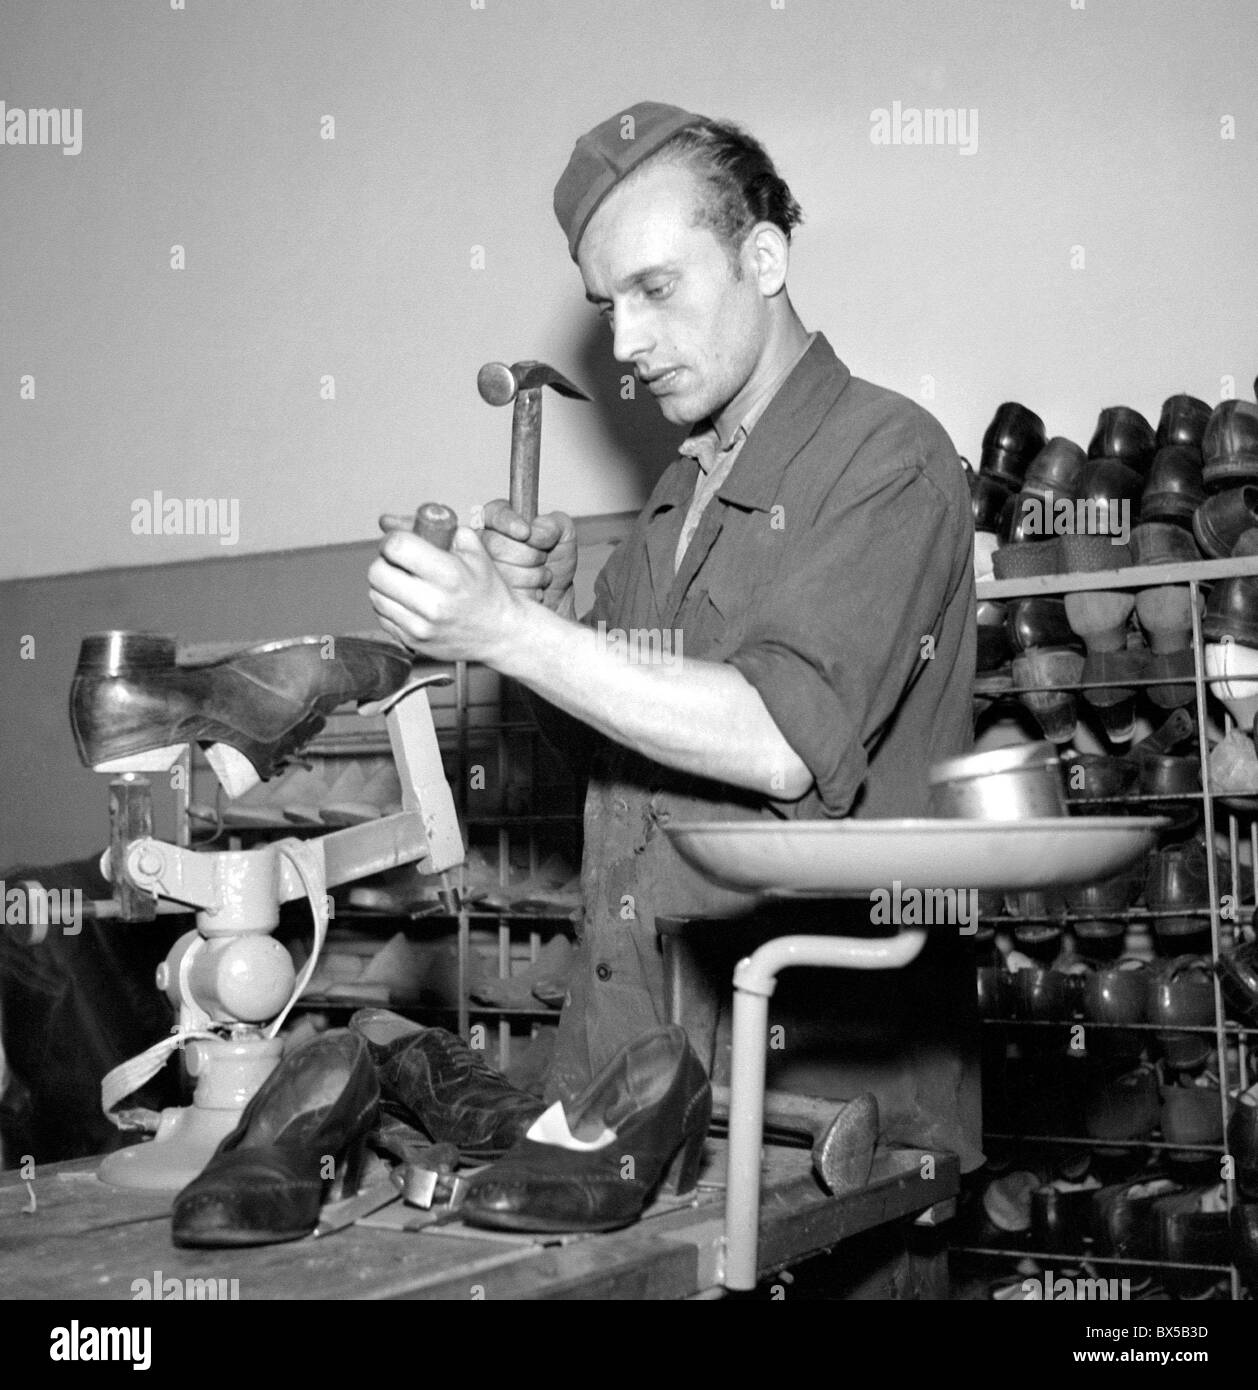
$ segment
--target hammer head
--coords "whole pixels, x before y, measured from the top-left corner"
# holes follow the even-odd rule
[[[488,363],[479,370],[477,381],[478,392],[487,403],[497,406],[508,404],[524,391],[550,386],[560,394],[573,398],[585,400],[591,399],[560,373],[545,363],[533,360],[515,362],[510,366],[497,362]]]

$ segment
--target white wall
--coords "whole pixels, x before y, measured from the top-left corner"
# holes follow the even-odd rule
[[[5,0],[0,25],[0,98],[11,107],[82,107],[82,153],[0,145],[0,579],[223,555],[218,538],[132,535],[132,501],[152,495],[225,498],[239,503],[239,554],[367,538],[377,512],[440,497],[462,510],[504,491],[510,411],[487,408],[474,392],[476,369],[489,358],[545,357],[597,392],[599,404],[548,403],[541,501],[582,515],[634,507],[670,449],[649,400],[621,403],[604,333],[594,323],[550,209],[551,190],[578,133],[619,108],[649,97],[740,120],[765,140],[807,212],[791,274],[795,303],[857,373],[916,395],[934,378],[933,409],[971,458],[996,404],[1017,397],[1085,445],[1099,408],[1123,401],[1152,415],[1178,389],[1217,400],[1231,377],[1245,396],[1258,363],[1258,230],[1255,225],[1258,9],[1251,0],[491,0],[185,0]],[[901,104],[978,110],[978,149],[872,145],[870,111]],[[322,374],[335,374],[336,401],[319,399]],[[187,270],[169,268],[174,243],[186,247]],[[35,376],[35,400],[18,398],[22,375]],[[336,140],[319,139],[323,115],[335,116]]]

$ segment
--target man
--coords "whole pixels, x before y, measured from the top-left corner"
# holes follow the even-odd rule
[[[192,925],[191,917],[165,916],[152,923],[86,918],[67,931],[56,924],[34,941],[28,925],[0,925],[0,1168],[16,1166],[28,1155],[39,1165],[111,1151],[136,1140],[113,1125],[101,1110],[100,1080],[111,1068],[144,1050],[170,1030],[173,1010],[164,994],[152,986],[155,972],[178,936]],[[30,879],[53,891],[80,892],[85,900],[108,898],[111,889],[94,859],[39,866],[15,866],[0,874],[0,881],[12,885]],[[132,1104],[156,1110],[182,1102],[179,1069],[170,1065],[138,1090]]]
[[[737,128],[657,103],[640,103],[583,135],[555,191],[555,209],[590,300],[611,328],[613,353],[657,399],[665,418],[692,431],[597,583],[594,609],[577,623],[572,588],[577,551],[572,520],[556,511],[527,524],[502,501],[488,504],[481,534],[461,527],[449,555],[400,530],[387,536],[369,575],[372,602],[384,628],[430,659],[481,661],[540,696],[543,725],[567,724],[562,741],[588,768],[580,950],[558,1037],[547,1098],[570,1097],[630,1039],[667,1019],[657,921],[747,914],[747,899],[720,891],[682,864],[660,827],[671,820],[913,816],[926,813],[928,767],[970,745],[974,651],[971,511],[961,466],[939,423],[909,400],[852,377],[822,336],[804,329],[786,290],[792,232],[801,211],[764,150]],[[973,1005],[974,983],[955,940],[928,947],[930,959],[881,980],[865,972],[810,971],[815,1000],[793,1013],[785,1050],[809,1088],[840,1096],[875,1089],[889,1139],[959,1151],[965,1169],[979,1164],[976,1070],[957,1023]],[[682,659],[640,660],[641,646],[606,639],[635,629],[658,634],[648,650]],[[770,925],[799,929],[794,912]]]

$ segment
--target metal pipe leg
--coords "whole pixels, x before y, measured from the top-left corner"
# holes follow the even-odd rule
[[[734,975],[734,990],[724,1286],[736,1290],[752,1290],[756,1285],[768,1016],[768,1003],[781,970],[794,965],[858,969],[888,969],[904,967],[916,957],[926,941],[926,932],[917,929],[904,931],[893,937],[868,939],[822,936],[788,936],[771,939],[737,964]]]
[[[733,1005],[732,1065],[725,1228],[726,1248],[724,1285],[729,1289],[749,1290],[755,1288],[760,1196],[768,1009],[769,996],[736,984]]]

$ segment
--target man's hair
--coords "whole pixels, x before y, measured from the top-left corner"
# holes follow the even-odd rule
[[[642,167],[668,160],[684,165],[696,175],[702,187],[696,210],[696,225],[709,227],[725,247],[738,274],[739,251],[748,231],[762,220],[774,224],[790,240],[793,228],[803,221],[803,212],[763,146],[754,137],[730,121],[710,121],[701,126],[685,128],[666,141]]]

